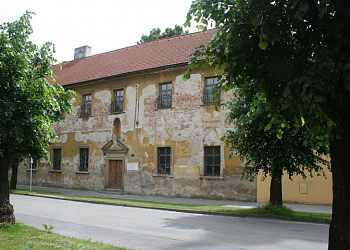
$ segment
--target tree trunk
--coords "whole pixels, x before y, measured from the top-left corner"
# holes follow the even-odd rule
[[[19,165],[12,165],[12,173],[10,183],[10,189],[16,189],[17,182],[18,166]]]
[[[271,179],[270,190],[270,203],[273,205],[282,205],[282,172],[280,173],[274,173],[274,174]]]
[[[349,167],[350,155],[350,106],[344,116],[341,125],[342,131],[340,140],[335,140],[331,141],[330,152],[331,150],[331,164],[333,184],[333,198],[332,219],[329,231],[329,250],[350,249],[350,180],[349,182],[350,174],[350,165]]]
[[[15,219],[13,212],[13,208],[11,204],[9,202],[9,189],[8,172],[12,159],[12,155],[5,152],[4,153],[4,157],[0,157],[0,227],[3,225],[10,224],[14,223]]]

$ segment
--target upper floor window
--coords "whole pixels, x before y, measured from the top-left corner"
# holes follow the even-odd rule
[[[79,171],[84,172],[88,172],[89,155],[89,149],[87,148],[80,148],[80,160]]]
[[[124,95],[124,90],[122,89],[120,90],[115,90],[114,93],[114,100],[112,102],[112,112],[123,112]]]
[[[171,171],[170,170],[171,160],[170,147],[159,147],[158,150],[158,162],[157,173],[160,175],[170,175]]]
[[[172,106],[172,83],[166,83],[164,84],[160,84],[160,90],[158,102],[158,108],[171,108]]]
[[[220,176],[220,146],[212,146],[210,147],[205,147],[205,157],[204,172],[204,176]]]
[[[219,97],[216,97],[214,93],[214,91],[217,85],[218,81],[218,77],[211,77],[205,79],[205,89],[203,95],[203,104],[211,104],[220,102],[220,90],[218,90]]]
[[[53,170],[61,170],[61,149],[53,149]]]
[[[86,94],[88,95],[83,95],[83,105],[81,115],[84,116],[89,116],[91,113],[91,105],[92,95],[90,94]]]

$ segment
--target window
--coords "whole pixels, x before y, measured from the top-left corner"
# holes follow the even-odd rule
[[[83,99],[82,116],[89,116],[91,112],[91,103],[92,95],[90,94],[86,95],[83,95]]]
[[[115,90],[114,93],[114,101],[112,103],[112,112],[123,112],[124,93],[124,90],[122,89],[120,90]]]
[[[205,90],[203,96],[203,104],[209,104],[216,103],[220,102],[220,89],[219,92],[219,97],[215,98],[215,94],[213,93],[218,82],[218,77],[212,77],[210,78],[206,78],[205,81]]]
[[[171,160],[170,147],[161,147],[159,148],[158,149],[158,164],[157,173],[160,175],[170,175],[170,164]]]
[[[163,84],[160,84],[160,92],[158,102],[158,108],[171,108],[172,106],[172,83],[167,83]]]
[[[30,158],[30,168],[32,169],[36,169],[37,167],[37,161],[32,158]]]
[[[53,149],[53,170],[61,170],[61,149]]]
[[[87,148],[80,148],[80,162],[79,171],[84,172],[88,172],[89,153],[89,149]]]
[[[212,147],[205,147],[205,161],[204,172],[204,176],[220,176],[220,146],[214,146]]]

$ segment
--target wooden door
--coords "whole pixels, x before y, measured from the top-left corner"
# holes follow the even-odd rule
[[[113,188],[122,189],[123,175],[123,161],[121,160],[110,160],[109,169],[109,188]]]

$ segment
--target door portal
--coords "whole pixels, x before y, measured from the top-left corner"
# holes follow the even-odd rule
[[[109,188],[122,189],[123,189],[123,161],[121,160],[110,160],[109,163]]]

